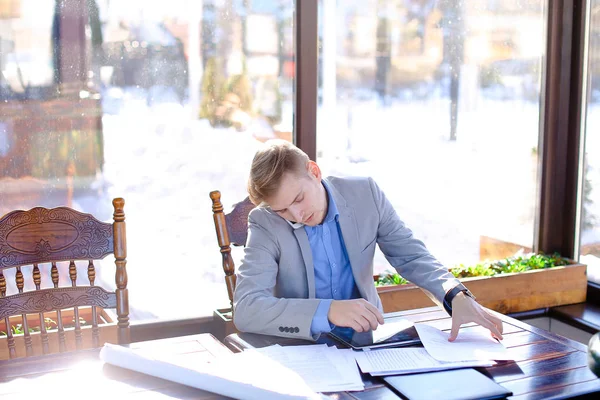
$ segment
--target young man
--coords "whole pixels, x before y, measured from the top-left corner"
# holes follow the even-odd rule
[[[424,289],[453,316],[450,341],[456,338],[460,324],[475,322],[489,329],[494,337],[502,339],[502,323],[497,317],[478,304],[467,289],[444,268],[402,222],[381,190],[371,178],[323,178],[319,166],[297,147],[285,141],[272,141],[256,153],[251,167],[248,189],[251,201],[257,206],[249,215],[249,232],[244,258],[239,269],[234,297],[234,324],[242,331],[314,340],[334,326],[351,327],[358,331],[374,329],[383,322],[382,306],[373,281],[373,260],[376,243],[393,267],[404,277]]]

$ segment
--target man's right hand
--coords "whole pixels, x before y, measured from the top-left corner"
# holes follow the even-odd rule
[[[344,327],[350,327],[358,332],[362,332],[377,329],[378,325],[384,323],[383,315],[377,308],[364,299],[356,299],[352,300],[332,300],[328,314],[328,318],[331,323],[337,326]]]

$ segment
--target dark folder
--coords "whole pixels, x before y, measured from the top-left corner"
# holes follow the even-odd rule
[[[495,399],[502,399],[513,394],[512,392],[506,389],[478,371],[474,369],[457,369],[455,370],[450,370],[416,374],[392,376],[383,377],[386,383],[401,395],[410,400],[421,400],[442,399],[446,400]]]

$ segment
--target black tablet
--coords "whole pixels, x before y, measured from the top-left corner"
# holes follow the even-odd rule
[[[409,346],[421,343],[414,325],[410,321],[402,320],[394,322],[391,321],[379,326],[377,330],[364,332],[358,332],[351,328],[341,327],[335,327],[329,334],[334,339],[356,350],[361,350],[388,347],[398,347]]]
[[[470,368],[468,369],[458,369],[407,375],[389,376],[383,377],[384,381],[396,391],[409,400],[429,400],[433,399],[456,400],[481,400],[504,399],[514,393],[498,384],[492,379],[474,369]]]

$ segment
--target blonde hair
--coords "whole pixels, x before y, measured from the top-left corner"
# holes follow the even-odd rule
[[[268,198],[274,195],[279,188],[284,173],[291,172],[302,173],[309,161],[309,157],[300,149],[294,145],[284,140],[272,140],[265,143],[265,146],[256,153],[251,166],[250,175],[248,182],[248,189],[249,197],[253,204],[260,205]]]

